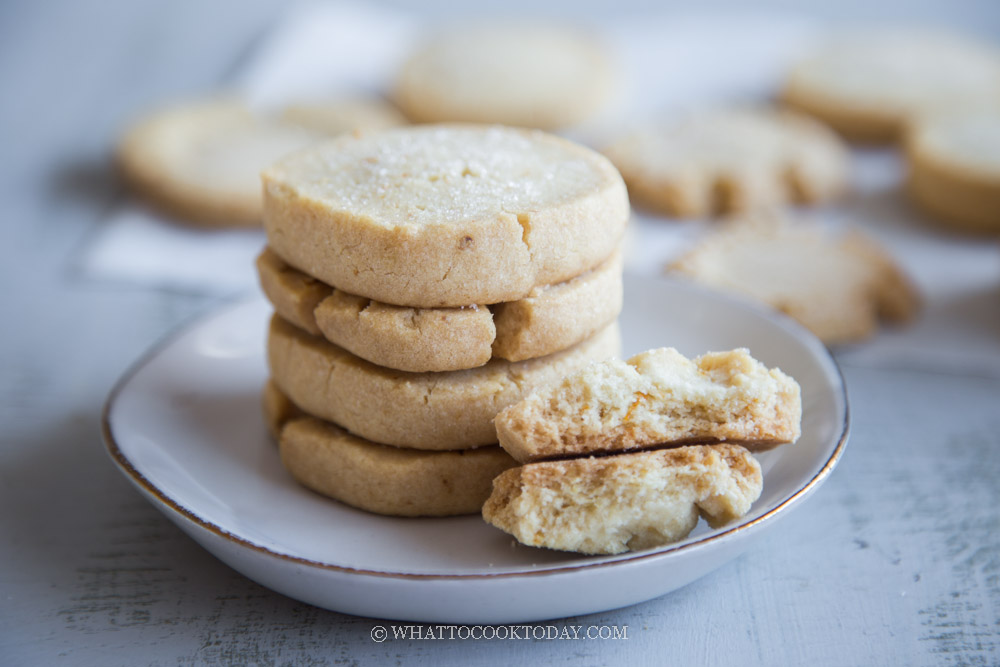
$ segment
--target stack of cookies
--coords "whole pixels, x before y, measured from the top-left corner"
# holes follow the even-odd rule
[[[495,476],[515,463],[498,445],[493,417],[529,392],[620,351],[616,321],[622,301],[620,242],[630,212],[625,187],[613,165],[593,151],[537,131],[475,126],[421,126],[346,136],[289,157],[264,172],[264,219],[269,245],[257,261],[261,284],[276,311],[269,330],[268,353],[271,379],[265,391],[265,412],[280,445],[283,464],[302,485],[356,507],[399,516],[439,516],[479,512]]]

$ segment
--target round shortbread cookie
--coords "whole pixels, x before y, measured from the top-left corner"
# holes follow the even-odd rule
[[[474,27],[466,26],[438,34],[404,64],[396,82],[395,101],[414,122],[462,122],[491,123],[545,129],[554,129],[574,124],[592,116],[609,98],[613,80],[609,59],[600,44],[584,33],[561,27],[538,25],[492,25]]]
[[[118,158],[125,177],[140,194],[165,211],[187,221],[219,226],[260,225],[262,212],[260,171],[285,155],[329,137],[356,130],[371,130],[405,124],[405,118],[384,101],[356,98],[303,103],[289,106],[274,117],[258,116],[236,100],[213,100],[164,109],[141,120],[126,132],[119,147]]]
[[[495,356],[514,362],[554,353],[578,343],[617,318],[622,306],[622,261],[620,249],[598,267],[561,284],[538,287],[525,299],[499,304],[458,308],[411,308],[386,304],[339,291],[288,266],[273,252],[267,249],[256,260],[262,289],[282,318],[315,335],[323,335],[330,341],[364,359],[381,366],[413,372],[461,370],[481,366]]]
[[[846,148],[832,131],[809,118],[796,113],[754,108],[734,108],[713,110],[671,119],[634,131],[610,146],[605,152],[622,174],[635,203],[672,216],[701,217],[721,213],[739,212],[793,202],[811,203],[829,199],[843,190],[847,181],[848,159]]]
[[[301,410],[313,416],[337,423],[355,435],[384,444],[432,450],[464,449],[498,442],[492,420],[500,410],[521,398],[532,389],[554,381],[590,362],[616,356],[621,348],[617,324],[613,324],[568,350],[544,357],[520,362],[494,360],[479,368],[441,373],[407,373],[374,365],[321,338],[313,336],[276,316],[272,318],[268,340],[268,359],[273,381]]]
[[[282,122],[292,124],[331,136],[359,130],[375,130],[399,126],[408,124],[406,118],[393,106],[380,98],[351,98],[309,101],[291,104],[282,110],[279,117]]]
[[[911,198],[935,218],[965,230],[983,233],[1000,233],[1000,113],[994,111],[949,115],[926,119],[916,124],[908,134],[906,142],[908,165],[907,191]]]
[[[420,307],[462,306],[513,301],[527,296],[536,285],[560,283],[596,266],[610,255],[623,235],[630,211],[624,182],[609,161],[589,149],[541,132],[499,127],[457,126],[425,126],[393,129],[373,134],[347,135],[285,159],[264,172],[264,218],[270,247],[293,267],[349,293],[393,304]]]
[[[300,484],[317,492],[357,508],[378,514],[398,516],[447,516],[478,513],[491,492],[493,478],[515,465],[513,459],[497,445],[454,451],[428,451],[377,444],[352,435],[334,424],[310,417],[292,419],[282,430],[279,442],[281,458],[285,467]]]
[[[238,102],[212,101],[165,109],[146,118],[128,130],[118,148],[118,160],[127,181],[144,197],[170,214],[186,221],[215,226],[259,225],[261,221],[261,197],[260,170],[281,157],[317,141],[325,136],[301,127],[261,120]]]
[[[830,41],[796,64],[787,76],[781,96],[784,102],[823,120],[850,139],[873,142],[893,141],[902,138],[906,124],[924,113],[996,103],[1000,98],[1000,55],[997,50],[950,34],[929,32],[883,31],[844,35]]]
[[[672,265],[671,269],[712,287],[740,294],[768,304],[794,318],[828,344],[856,341],[869,337],[877,331],[880,318],[899,323],[912,319],[919,308],[921,298],[910,280],[887,254],[871,240],[856,232],[837,238],[823,232],[820,228],[804,223],[793,224],[783,218],[764,217],[756,219],[736,220],[706,238]]]
[[[486,446],[468,450],[433,452],[377,444],[352,435],[332,423],[306,416],[269,380],[265,385],[262,398],[265,420],[272,435],[279,444],[283,465],[303,486],[352,506],[376,513],[401,516],[447,516],[479,512],[491,491],[493,478],[517,463],[498,446]]]

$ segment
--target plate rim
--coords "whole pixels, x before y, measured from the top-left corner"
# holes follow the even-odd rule
[[[829,362],[838,382],[837,390],[844,407],[843,422],[836,446],[816,474],[781,503],[752,520],[683,544],[666,545],[658,549],[618,557],[612,560],[546,567],[522,571],[487,573],[420,573],[390,572],[349,567],[278,552],[232,533],[205,519],[167,495],[140,472],[123,453],[115,438],[111,423],[113,410],[122,392],[134,377],[177,340],[211,319],[224,317],[226,313],[265,299],[259,294],[240,297],[192,316],[167,333],[130,364],[111,389],[101,410],[101,432],[107,453],[120,470],[147,496],[194,525],[240,547],[293,564],[344,574],[403,580],[454,580],[505,579],[553,575],[660,559],[682,550],[691,551],[731,537],[755,530],[766,520],[797,505],[830,475],[842,456],[850,436],[851,416],[846,384],[842,371],[831,351],[804,327],[785,315],[744,298],[703,287],[694,283],[626,272],[629,277],[683,285],[754,311],[794,334],[798,338],[817,350]]]

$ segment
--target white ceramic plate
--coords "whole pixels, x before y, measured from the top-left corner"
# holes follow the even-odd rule
[[[280,465],[276,447],[266,433],[258,404],[265,376],[264,339],[270,308],[263,299],[234,305],[192,324],[146,355],[120,382],[105,405],[104,435],[112,459],[135,486],[184,531],[227,564],[264,586],[317,606],[357,615],[437,623],[517,623],[585,614],[637,603],[677,589],[734,558],[798,504],[830,474],[846,443],[848,428],[847,400],[840,372],[822,344],[797,325],[753,306],[685,283],[626,276],[625,306],[621,318],[626,356],[657,346],[673,346],[688,355],[743,346],[769,366],[778,366],[800,381],[803,400],[802,436],[798,443],[758,455],[765,473],[763,493],[745,519],[717,531],[702,524],[685,540],[667,547],[609,557],[588,557],[522,546],[475,516],[441,519],[398,519],[366,513],[316,495],[296,485]]]

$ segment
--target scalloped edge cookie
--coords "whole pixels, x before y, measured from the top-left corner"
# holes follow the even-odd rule
[[[815,334],[826,344],[837,344],[864,340],[877,332],[881,320],[901,324],[914,319],[922,304],[919,291],[895,261],[874,241],[857,231],[836,235],[827,232],[818,226],[773,215],[766,215],[754,218],[735,219],[701,241],[667,268],[710,287],[739,294],[766,304],[790,316]]]
[[[705,217],[723,213],[733,213],[792,203],[815,203],[830,200],[845,190],[848,180],[848,152],[840,139],[830,130],[806,116],[794,112],[747,107],[713,109],[674,117],[631,131],[603,151],[621,172],[636,205],[674,217]]]
[[[578,343],[617,318],[622,306],[622,261],[620,249],[600,266],[561,284],[538,287],[522,300],[488,306],[428,309],[393,306],[339,291],[290,267],[271,250],[265,248],[256,263],[262,289],[281,317],[314,335],[318,335],[377,365],[413,372],[461,370],[481,366],[495,356],[510,361],[519,361],[554,353]]]

